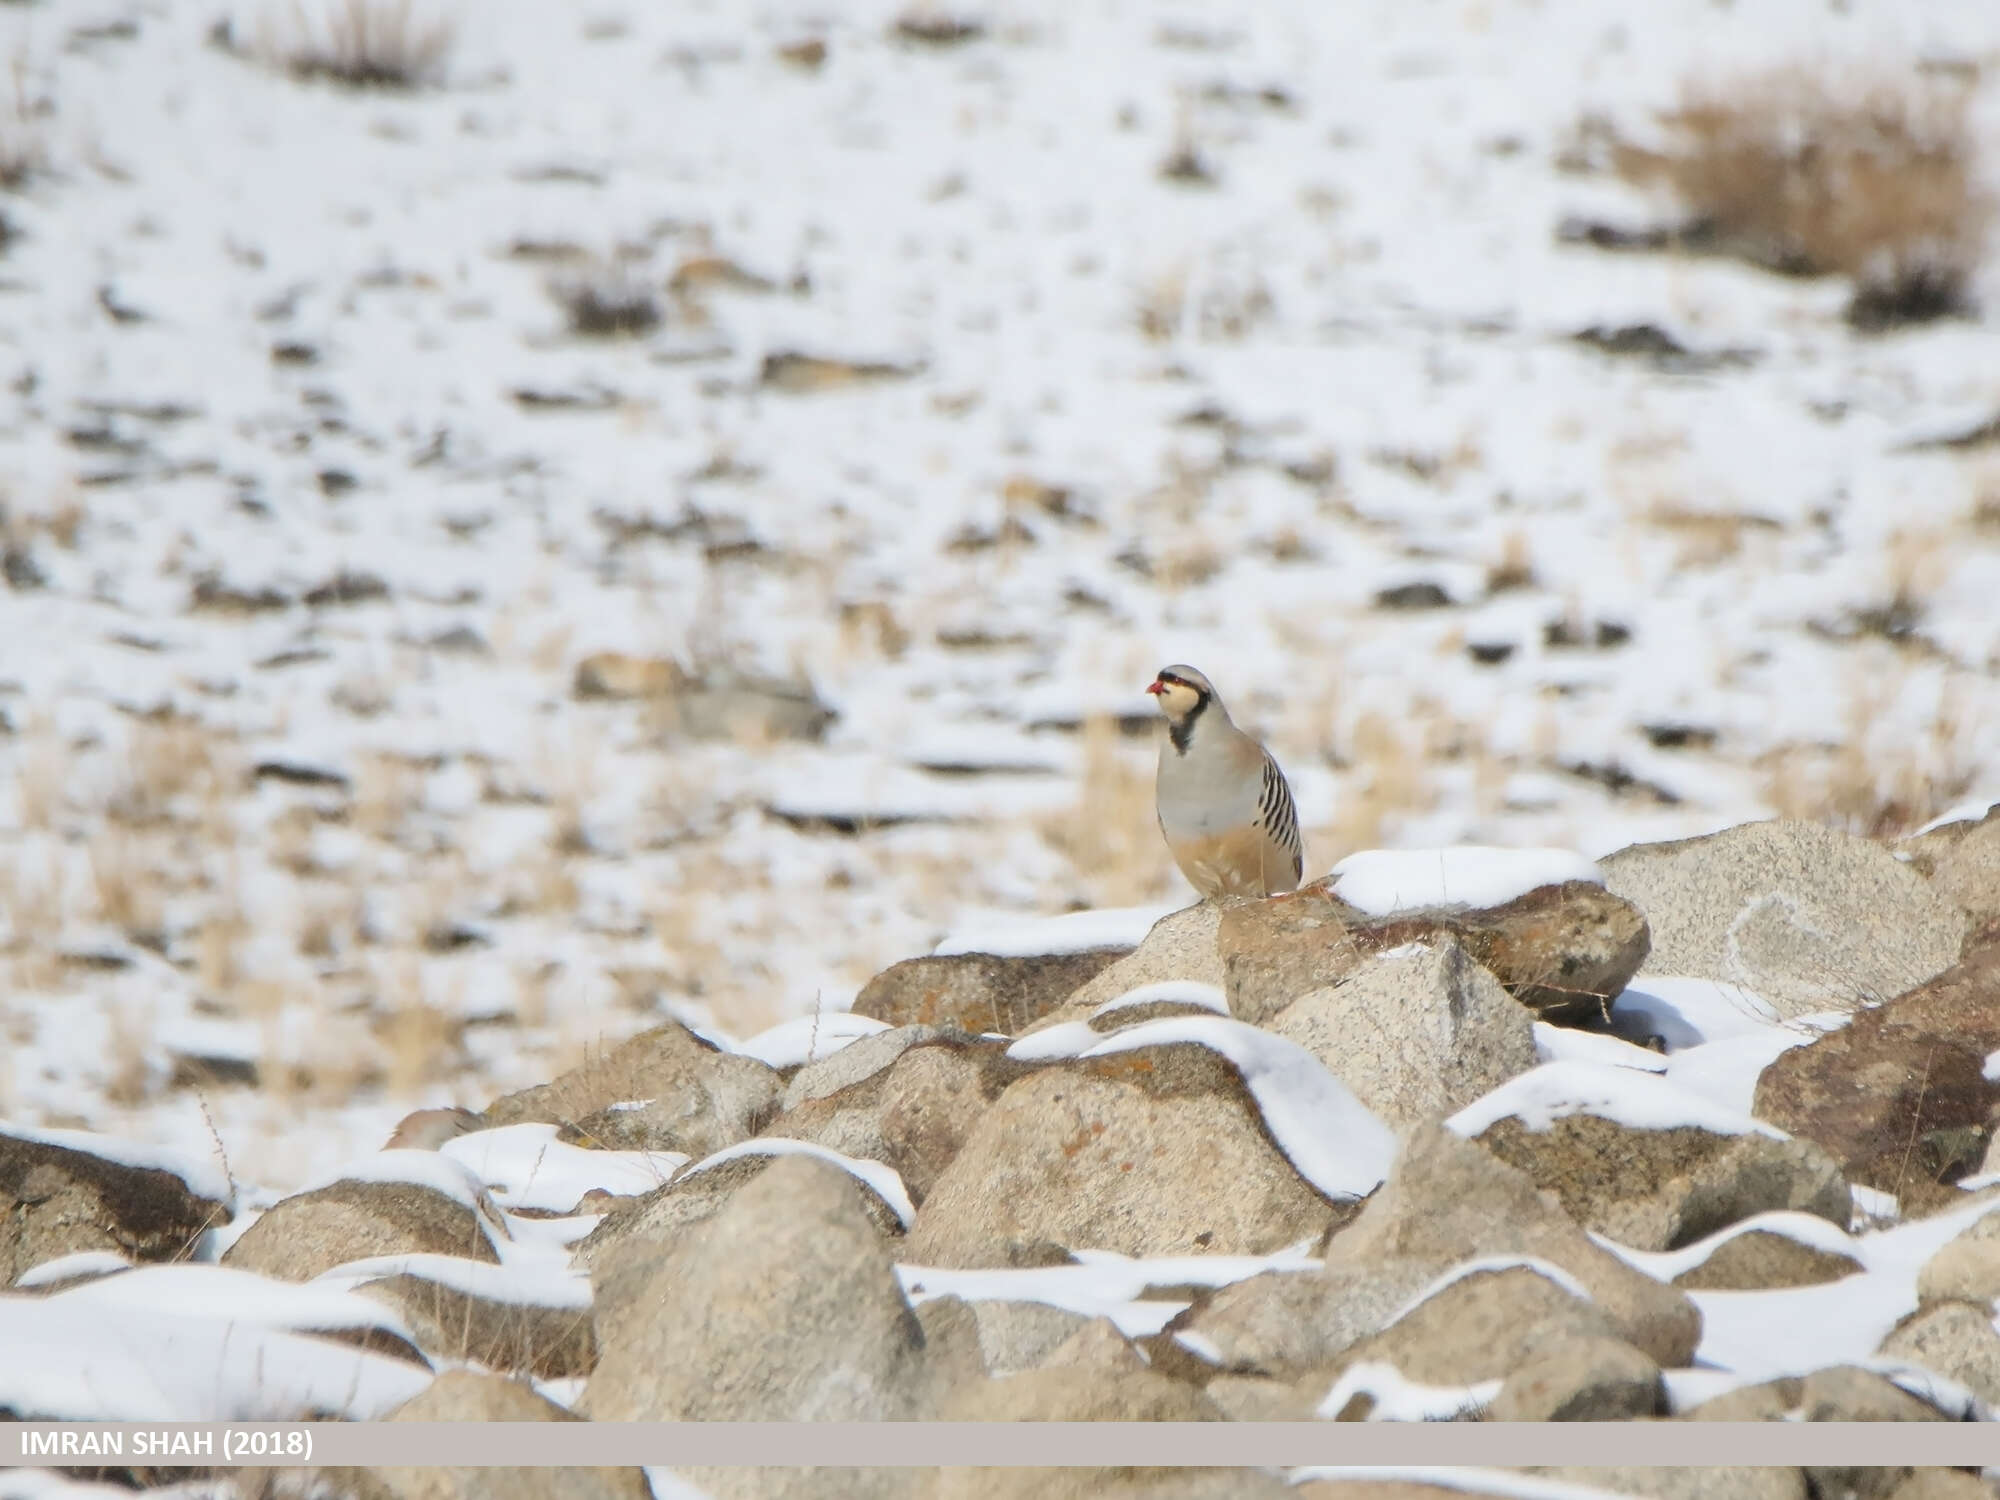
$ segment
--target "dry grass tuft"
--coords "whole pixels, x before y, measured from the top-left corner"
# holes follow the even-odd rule
[[[1042,817],[1037,824],[1041,837],[1072,863],[1084,899],[1094,906],[1132,905],[1161,894],[1168,886],[1173,865],[1158,829],[1150,758],[1125,746],[1115,719],[1099,715],[1086,722],[1082,736],[1083,763],[1078,798],[1072,807]]]
[[[604,338],[642,335],[659,326],[665,317],[661,299],[655,287],[617,260],[598,260],[550,279],[547,286],[549,294],[564,311],[570,333],[583,337]]]
[[[1837,744],[1788,744],[1765,754],[1756,764],[1766,774],[1765,798],[1779,816],[1820,822],[1866,836],[1889,837],[1908,833],[1966,795],[1979,778],[1978,735],[1951,692],[1942,693],[1925,731],[1914,735],[1881,732],[1893,708],[1877,677],[1857,675],[1849,694],[1847,735]]]
[[[135,726],[128,743],[124,778],[106,810],[112,820],[137,828],[193,819],[200,805],[219,799],[226,791],[225,774],[216,752],[215,735],[200,725],[184,719],[145,720]]]
[[[309,8],[299,0],[291,0],[282,9],[273,4],[260,16],[254,37],[241,49],[225,23],[217,35],[222,44],[303,79],[324,78],[355,88],[411,89],[439,80],[458,36],[454,17],[420,0],[326,0]]]
[[[1966,312],[1970,280],[1983,252],[1992,211],[1967,113],[1969,92],[1948,80],[1854,73],[1830,76],[1793,66],[1721,84],[1691,84],[1680,107],[1664,119],[1672,141],[1662,152],[1622,145],[1614,160],[1628,180],[1669,188],[1695,221],[1680,237],[1684,243],[1703,243],[1787,274],[1840,274],[1855,286],[1848,318],[1859,327],[1878,328]]]
[[[9,65],[9,81],[5,97],[0,99],[0,189],[16,192],[50,165],[44,119],[53,112],[53,104],[32,85],[26,50],[16,52]]]

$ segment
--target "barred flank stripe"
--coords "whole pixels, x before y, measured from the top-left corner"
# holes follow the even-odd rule
[[[1267,755],[1264,760],[1262,787],[1259,804],[1259,825],[1268,832],[1293,856],[1296,864],[1302,859],[1302,847],[1295,806],[1287,784],[1275,762]]]

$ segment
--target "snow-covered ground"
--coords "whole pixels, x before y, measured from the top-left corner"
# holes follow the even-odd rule
[[[1844,323],[1845,283],[1779,278],[1728,260],[1611,253],[1558,241],[1566,216],[1663,223],[1672,213],[1592,164],[1590,119],[1645,141],[1686,79],[1851,60],[1970,83],[1981,138],[2000,144],[2000,11],[1877,0],[1619,5],[986,0],[969,40],[933,45],[896,32],[900,3],[459,3],[439,79],[418,91],[353,90],[272,67],[304,10],[280,0],[215,0],[56,0],[0,14],[22,87],[0,115],[0,158],[30,169],[0,200],[0,471],[9,585],[0,592],[0,1118],[222,1151],[238,1181],[288,1190],[373,1147],[413,1107],[481,1103],[669,1013],[742,1037],[849,997],[872,972],[960,930],[1079,907],[1158,907],[1186,896],[1151,824],[1145,684],[1162,661],[1197,662],[1288,768],[1317,871],[1362,848],[1472,843],[1602,852],[1782,810],[1914,823],[1999,782],[2000,464],[1991,447],[1911,448],[2000,412],[2000,278],[1983,279],[1987,315],[1867,338]],[[687,738],[665,704],[576,697],[577,666],[602,651],[806,683],[837,715],[821,741]],[[571,334],[559,293],[583,283],[649,295],[661,321],[627,338]],[[1719,364],[1694,375],[1603,353],[1573,336],[1648,323]],[[1900,598],[1917,622],[1894,641],[1861,627]],[[1380,593],[1435,584],[1438,608],[1383,608]]]

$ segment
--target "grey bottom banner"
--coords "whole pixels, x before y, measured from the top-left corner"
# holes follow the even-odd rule
[[[0,1466],[361,1466],[1040,1467],[1213,1467],[1606,1465],[1672,1467],[1720,1465],[1877,1467],[1887,1465],[2000,1467],[2000,1424],[1784,1423],[1421,1424],[1275,1423],[374,1423],[268,1424],[0,1423]]]

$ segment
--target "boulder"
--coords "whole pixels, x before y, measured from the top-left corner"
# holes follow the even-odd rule
[[[1797,1419],[1806,1422],[1927,1422],[1943,1420],[1943,1414],[1878,1374],[1849,1365],[1817,1371],[1805,1377],[1801,1385]],[[1813,1465],[1803,1469],[1814,1500],[1885,1500],[1912,1474],[1907,1466],[1837,1466]]]
[[[220,1263],[290,1281],[307,1281],[338,1265],[375,1256],[429,1253],[460,1256],[496,1264],[499,1258],[478,1215],[462,1203],[433,1188],[407,1182],[342,1180],[326,1187],[283,1199],[260,1217],[222,1256]]]
[[[1408,943],[1437,943],[1449,937],[1496,977],[1505,990],[1540,1019],[1558,1024],[1607,1019],[1611,1001],[1623,990],[1647,958],[1651,944],[1647,920],[1638,907],[1591,881],[1572,880],[1535,888],[1507,902],[1489,908],[1437,907],[1372,916],[1350,911],[1343,915],[1356,942],[1366,954],[1390,951]]]
[[[720,1214],[743,1188],[758,1179],[785,1155],[757,1153],[736,1157],[698,1171],[684,1169],[663,1187],[615,1205],[572,1252],[572,1263],[591,1273],[599,1319],[612,1314],[623,1296],[650,1281],[650,1267],[688,1235],[689,1231]],[[857,1176],[831,1163],[843,1180],[846,1192],[857,1211],[885,1238],[900,1238],[904,1226],[894,1207]]]
[[[822,1096],[806,1099],[779,1116],[766,1130],[766,1135],[814,1141],[848,1156],[885,1162],[899,1173],[915,1202],[922,1202],[994,1098],[1025,1069],[1004,1057],[1004,1044],[940,1040],[903,1049],[877,1071]],[[856,1043],[813,1067],[820,1068],[869,1043],[900,1034],[886,1031]]]
[[[653,1262],[635,1293],[596,1309],[599,1359],[578,1408],[594,1421],[918,1421],[934,1415],[940,1391],[980,1373],[976,1345],[946,1349],[925,1340],[923,1327],[904,1297],[885,1241],[857,1201],[849,1174],[815,1158],[779,1157],[731,1198],[718,1214]]]
[[[132,1261],[162,1261],[187,1257],[204,1231],[229,1219],[225,1204],[198,1195],[180,1175],[163,1169],[133,1166],[80,1150],[0,1133],[0,1285],[11,1285],[21,1275],[43,1263],[82,1251],[112,1251]]]
[[[1938,892],[1966,913],[1968,930],[1976,930],[2000,917],[2000,804],[1995,804],[1980,819],[1956,821],[1898,841],[1893,848],[1915,870],[1926,877]]]
[[[1753,1228],[1724,1240],[1699,1264],[1673,1277],[1673,1285],[1688,1290],[1762,1290],[1824,1284],[1864,1270],[1862,1264],[1850,1256],[1820,1249],[1781,1233]]]
[[[1239,1500],[1294,1500],[1298,1493],[1276,1475],[1259,1469],[1195,1468],[1070,1468],[950,1468],[937,1471],[931,1487],[921,1492],[925,1500]]]
[[[1775,1209],[1810,1212],[1844,1229],[1851,1214],[1851,1192],[1834,1159],[1812,1142],[1777,1138],[1755,1130],[1732,1135],[1686,1125],[1656,1129],[1637,1128],[1585,1112],[1553,1120],[1546,1130],[1531,1129],[1513,1115],[1497,1120],[1476,1137],[1481,1145],[1556,1195],[1576,1223],[1634,1249],[1661,1250],[1682,1247],[1758,1213]]]
[[[1764,1467],[1718,1467],[1559,1466],[1527,1468],[1520,1472],[1646,1500],[1808,1500],[1808,1486],[1804,1472],[1796,1468]]]
[[[924,1025],[909,1025],[867,1033],[798,1068],[784,1086],[779,1112],[788,1112],[861,1083],[889,1067],[910,1048],[936,1042],[963,1042],[971,1039],[965,1032]]]
[[[1609,890],[1643,910],[1651,930],[1649,973],[1696,976],[1745,987],[1769,1000],[1784,1017],[1858,1005],[1902,993],[1949,968],[1959,955],[1966,917],[1954,903],[1882,845],[1811,823],[1779,820],[1744,824],[1704,837],[1629,847],[1600,861]]]
[[[1936,1467],[1919,1467],[1911,1470],[1908,1476],[1890,1495],[1890,1500],[1993,1500],[1993,1492],[1975,1473]]]
[[[413,1274],[396,1274],[359,1284],[355,1290],[398,1311],[424,1354],[454,1361],[471,1361],[491,1370],[553,1380],[587,1375],[595,1363],[596,1353],[591,1312],[588,1307],[554,1307],[481,1298],[435,1280]]]
[[[1920,1303],[1951,1300],[1990,1304],[2000,1300],[2000,1212],[1985,1214],[1937,1251],[1922,1268],[1917,1279],[1917,1291]]]
[[[1961,962],[1883,1004],[1861,1011],[1845,1026],[1779,1055],[1759,1076],[1753,1109],[1757,1117],[1823,1146],[1840,1162],[1849,1180],[1897,1195],[1907,1212],[1920,1213],[1962,1197],[1952,1184],[1978,1165],[2000,1095],[2000,1082],[1985,1077],[1985,1058],[2000,1047],[2000,938],[1975,946]]]
[[[999,1377],[1047,1365],[1053,1355],[1074,1335],[1092,1324],[1090,1317],[1038,1301],[981,1300],[967,1304],[973,1313],[982,1360],[988,1373]]]
[[[353,1493],[360,1500],[650,1500],[651,1491],[642,1468],[381,1468],[328,1471],[342,1493]],[[471,1371],[450,1371],[438,1376],[425,1391],[387,1418],[397,1422],[562,1422],[577,1418],[519,1381]]]
[[[1908,1361],[1959,1383],[1988,1403],[2000,1404],[2000,1333],[1995,1332],[1992,1306],[1986,1302],[1942,1301],[1923,1305],[1900,1322],[1883,1340],[1877,1352],[1887,1357]]]
[[[923,1025],[955,1028],[974,1035],[992,1033],[1014,1036],[1069,1000],[1076,990],[1123,956],[1124,949],[1102,949],[1071,953],[1019,957],[977,953],[926,956],[901,961],[873,977],[856,998],[853,1013],[900,1027]]]
[[[1087,1014],[1104,1003],[1148,984],[1179,980],[1223,986],[1225,977],[1218,939],[1223,906],[1210,900],[1171,913],[1155,922],[1138,947],[1105,967],[1072,994],[1065,1009]]]
[[[775,1071],[756,1059],[721,1052],[679,1024],[669,1023],[637,1035],[602,1056],[547,1083],[504,1096],[488,1107],[481,1122],[489,1128],[531,1121],[559,1124],[565,1141],[601,1148],[681,1152],[697,1158],[754,1135],[775,1110],[783,1085]],[[642,1108],[615,1111],[611,1106],[646,1101]]]
[[[1369,955],[1350,932],[1349,919],[1361,916],[1320,885],[1310,885],[1290,894],[1265,900],[1238,899],[1219,904],[1215,942],[1221,957],[1224,990],[1232,1016],[1252,1024],[1262,1024],[1308,994],[1335,985],[1359,968]],[[1201,978],[1197,974],[1160,977]]]
[[[1509,1375],[1561,1345],[1588,1340],[1616,1340],[1616,1327],[1606,1312],[1587,1299],[1579,1297],[1540,1270],[1520,1265],[1471,1270],[1446,1282],[1380,1332],[1349,1346],[1332,1364],[1334,1374],[1354,1364],[1388,1364],[1408,1380],[1437,1387],[1470,1386]],[[1366,1413],[1333,1413],[1344,1421]]]
[[[1664,1368],[1685,1366],[1700,1337],[1700,1315],[1683,1294],[1648,1277],[1600,1247],[1564,1214],[1555,1195],[1541,1192],[1528,1176],[1439,1124],[1412,1127],[1391,1177],[1327,1246],[1322,1268],[1315,1272],[1268,1273],[1222,1289],[1173,1324],[1199,1334],[1219,1350],[1225,1370],[1287,1379],[1332,1367],[1357,1341],[1381,1331],[1411,1297],[1457,1266],[1486,1257],[1531,1257],[1560,1268],[1581,1283],[1612,1334],[1638,1348]]]
[[[1092,1365],[1046,1368],[970,1385],[959,1392],[940,1415],[947,1420],[1035,1422],[1068,1421],[1220,1421],[1224,1414],[1197,1389],[1142,1367],[1112,1368]],[[940,1500],[1092,1500],[1100,1496],[1174,1500],[1283,1500],[1291,1493],[1276,1476],[1248,1470],[1155,1468],[971,1469],[940,1469],[928,1494]]]
[[[1617,1339],[1585,1338],[1560,1341],[1514,1368],[1487,1409],[1488,1421],[1613,1421],[1653,1417],[1666,1411],[1666,1398],[1659,1365],[1642,1352]]]
[[[1444,1117],[1537,1063],[1531,1012],[1508,995],[1491,973],[1472,960],[1456,941],[1446,938],[1435,945],[1411,944],[1366,963],[1338,984],[1309,991],[1264,1023],[1267,1029],[1306,1048],[1347,1085],[1371,1111],[1395,1126]]]
[[[1012,1083],[981,1116],[917,1213],[902,1259],[913,1264],[954,1267],[1046,1264],[1071,1248],[1107,1249],[1134,1256],[1266,1253],[1324,1233],[1352,1209],[1336,1208],[1302,1179],[1264,1131],[1256,1105],[1229,1064],[1207,1047],[1181,1044],[1050,1066]]]

